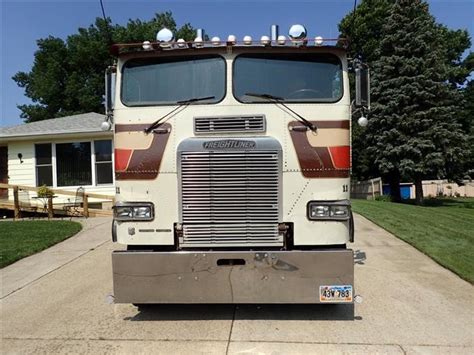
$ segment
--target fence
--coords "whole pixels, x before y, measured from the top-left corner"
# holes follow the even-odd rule
[[[12,199],[0,199],[0,209],[6,209],[13,210],[15,219],[20,218],[22,211],[30,212],[35,211],[39,208],[51,218],[56,214],[65,214],[68,212],[62,207],[66,205],[64,202],[55,202],[54,198],[62,195],[67,196],[72,196],[76,199],[76,191],[71,191],[56,189],[51,189],[55,197],[37,197],[38,187],[27,186],[23,185],[15,185],[0,183],[0,189],[12,190]],[[80,194],[81,200],[78,209],[84,217],[103,216],[108,216],[112,214],[112,210],[107,210],[95,208],[90,208],[91,202],[96,204],[100,202],[102,206],[104,202],[113,204],[114,200],[114,196],[95,193],[89,193],[85,192]],[[34,192],[36,196],[30,196],[29,192]]]
[[[351,181],[351,187],[350,194],[351,198],[360,199],[374,199],[378,196],[382,195],[382,178],[375,178],[365,181]]]
[[[425,197],[447,196],[448,197],[474,197],[474,182],[465,180],[461,186],[456,183],[451,183],[446,180],[426,180],[422,183],[423,189],[423,193]]]

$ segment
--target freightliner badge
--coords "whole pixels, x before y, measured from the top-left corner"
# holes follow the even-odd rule
[[[256,143],[254,141],[240,140],[219,140],[217,141],[208,141],[203,143],[203,148],[205,149],[216,150],[222,149],[223,150],[238,149],[240,150],[253,149],[256,147]]]

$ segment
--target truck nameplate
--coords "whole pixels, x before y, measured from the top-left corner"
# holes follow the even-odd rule
[[[232,140],[228,139],[230,140],[225,140],[209,141],[203,142],[203,148],[205,149],[209,149],[216,150],[223,149],[227,150],[232,149],[253,149],[257,146],[255,141],[241,140]]]

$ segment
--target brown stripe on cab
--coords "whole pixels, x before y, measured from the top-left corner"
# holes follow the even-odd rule
[[[171,132],[171,125],[168,123],[163,123],[160,127],[160,133],[155,133],[145,134],[144,129],[149,126],[146,124],[129,124],[123,125],[115,124],[116,139],[115,144],[117,148],[114,153],[119,155],[123,152],[131,151],[130,156],[127,160],[123,159],[122,161],[128,161],[128,164],[120,164],[120,170],[116,169],[116,180],[148,180],[155,179],[158,175],[165,148]]]
[[[317,133],[306,130],[304,125],[298,121],[290,122],[288,126],[292,140],[297,156],[301,171],[304,177],[311,178],[340,178],[349,177],[350,171],[350,139],[349,132],[350,124],[349,120],[340,120],[336,121],[311,121],[318,129]],[[300,126],[303,129],[293,129]]]

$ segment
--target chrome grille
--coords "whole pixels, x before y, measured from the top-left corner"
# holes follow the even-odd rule
[[[209,117],[194,117],[194,129],[196,134],[213,133],[244,133],[265,132],[265,117],[262,115],[256,115],[254,116],[231,116]]]
[[[279,212],[281,157],[279,151],[267,150],[256,151],[208,151],[180,152],[181,187],[181,217],[183,228],[183,238],[181,242],[184,246],[206,247],[227,246],[280,246],[284,243],[278,232]]]

